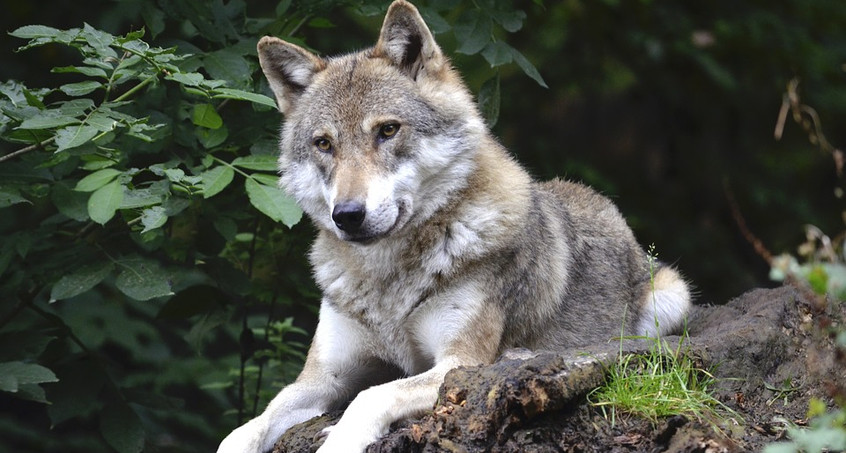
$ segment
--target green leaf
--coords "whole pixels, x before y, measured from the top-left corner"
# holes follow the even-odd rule
[[[512,47],[508,46],[511,48],[512,54],[513,59],[524,72],[527,75],[534,80],[541,86],[545,88],[549,88],[545,82],[540,74],[531,62],[528,61],[524,55]]]
[[[88,212],[91,219],[99,224],[103,225],[111,219],[121,204],[124,192],[124,188],[117,179],[94,191],[89,199],[88,204]]]
[[[249,85],[252,78],[252,69],[242,53],[238,52],[233,49],[225,48],[207,54],[203,59],[203,65],[211,78],[223,80],[229,82],[231,86],[245,87]]]
[[[144,210],[141,216],[141,222],[144,227],[141,233],[143,233],[160,227],[164,225],[168,218],[163,207],[159,206],[154,206]]]
[[[108,76],[105,70],[101,68],[92,66],[66,66],[64,67],[59,67],[53,68],[51,72],[56,73],[77,73],[85,75],[91,77],[99,77],[104,79],[108,79]]]
[[[101,82],[90,80],[62,85],[59,89],[67,95],[77,97],[86,95],[103,86]]]
[[[224,165],[220,165],[204,172],[200,175],[203,183],[203,197],[206,199],[210,198],[219,193],[230,184],[234,176],[234,171],[231,167]]]
[[[118,124],[118,120],[112,117],[105,113],[100,112],[96,112],[87,118],[86,123],[91,126],[96,128],[99,132],[106,132],[114,130]]]
[[[125,191],[123,200],[119,209],[132,209],[150,206],[160,204],[164,201],[169,192],[166,188],[158,183],[149,188],[129,190]],[[160,181],[166,183],[166,181]]]
[[[183,85],[194,87],[199,86],[204,80],[204,76],[199,73],[194,72],[190,73],[174,73],[170,75],[166,76],[166,79],[175,81]]]
[[[50,404],[46,397],[46,393],[43,388],[36,384],[20,384],[19,390],[16,394],[17,397],[22,399],[36,402],[46,404]]]
[[[514,10],[510,11],[494,11],[492,15],[495,21],[501,25],[505,30],[511,33],[517,32],[521,29],[526,18],[526,12],[519,10]]]
[[[154,5],[144,2],[142,8],[141,15],[147,27],[150,31],[151,38],[155,38],[159,34],[165,29],[165,12]]]
[[[111,168],[106,168],[94,172],[81,179],[76,185],[74,190],[84,192],[92,192],[104,186],[113,180],[119,175],[124,172]]]
[[[9,187],[0,187],[0,209],[16,204],[23,203],[28,203],[32,204],[29,200],[23,197],[18,189]]]
[[[51,27],[40,25],[28,25],[19,28],[10,33],[11,36],[24,39],[30,39],[42,37],[57,37],[62,31],[58,29]]]
[[[85,115],[87,111],[95,107],[94,100],[87,98],[79,98],[62,102],[59,107],[59,111],[64,114],[67,115],[79,117]]]
[[[449,31],[452,27],[449,22],[440,15],[434,8],[419,6],[418,9],[433,34],[440,34]]]
[[[113,269],[114,265],[110,260],[90,264],[63,276],[52,288],[50,298],[50,302],[66,299],[79,295],[88,291],[105,279]]]
[[[75,124],[79,124],[80,120],[74,116],[68,115],[58,110],[45,110],[25,120],[19,125],[17,129],[30,129],[28,130],[50,129]]]
[[[87,203],[89,196],[82,192],[70,189],[65,184],[54,184],[51,194],[51,200],[60,213],[71,219],[81,222],[88,220]]]
[[[40,365],[15,361],[0,363],[0,390],[8,392],[15,393],[19,390],[21,385],[28,384],[38,384],[48,382],[57,382],[58,378],[51,370]]]
[[[279,182],[279,176],[275,174],[254,173],[249,176],[261,184],[273,187],[277,187]]]
[[[815,266],[811,267],[807,275],[807,280],[813,291],[820,295],[826,294],[829,277],[824,268],[820,264]]]
[[[218,217],[213,221],[213,225],[215,229],[222,237],[228,241],[233,241],[237,233],[238,228],[237,224],[233,219],[226,217]]]
[[[251,155],[234,159],[231,164],[234,166],[247,169],[259,171],[270,171],[274,172],[278,170],[278,163],[276,157],[271,155]]]
[[[478,94],[478,101],[479,107],[489,127],[494,127],[497,122],[500,110],[500,80],[498,74],[483,84]]]
[[[57,146],[56,152],[62,151],[80,146],[88,142],[100,133],[97,127],[89,125],[83,125],[79,126],[69,126],[57,131],[55,142]]]
[[[45,335],[33,330],[23,330],[21,331],[12,331],[0,333],[0,362],[14,361],[28,357],[36,357],[43,353],[49,343],[57,338],[54,336]]]
[[[251,204],[263,213],[275,221],[281,222],[290,228],[301,220],[302,212],[293,199],[289,196],[280,188],[263,185],[250,178],[245,181],[245,187]]]
[[[328,19],[324,17],[318,17],[320,16],[312,18],[308,23],[308,26],[314,28],[334,28],[335,24]]]
[[[198,104],[194,106],[192,120],[195,125],[212,129],[218,129],[224,124],[222,119],[211,104]]]
[[[246,91],[228,88],[221,88],[213,90],[213,98],[224,98],[249,101],[261,105],[273,108],[274,109],[277,107],[275,101],[269,97],[261,94],[248,92]]]
[[[134,299],[142,301],[173,294],[170,281],[170,275],[162,269],[160,265],[154,261],[136,258],[122,261],[119,264],[126,269],[118,275],[115,281],[115,285],[121,292]]]
[[[106,406],[100,415],[100,430],[107,443],[120,453],[138,453],[143,450],[145,434],[141,420],[134,410],[126,403],[122,401],[118,401]]]
[[[98,55],[113,58],[117,57],[115,50],[110,47],[115,41],[115,37],[108,33],[94,28],[88,24],[85,23],[82,31],[79,36],[95,49]]]
[[[275,9],[275,13],[277,17],[281,17],[287,12],[290,7],[292,3],[292,0],[281,0],[277,5]]]
[[[510,63],[513,61],[511,48],[501,41],[495,41],[497,42],[492,42],[487,45],[482,52],[482,55],[491,66],[491,67],[495,67]]]
[[[38,97],[29,90],[25,89],[24,88],[23,93],[28,105],[38,108],[40,110],[46,110],[46,105],[42,102],[43,97]]]
[[[454,33],[458,41],[459,45],[456,51],[460,53],[471,55],[478,53],[491,41],[492,27],[492,21],[490,17],[486,12],[479,10],[466,10],[460,17],[454,28]]]
[[[225,125],[216,129],[210,129],[202,127],[195,128],[195,135],[205,149],[212,149],[223,143],[228,137],[228,129]]]
[[[185,174],[184,170],[177,168],[168,168],[163,170],[163,173],[171,182],[178,183],[182,182],[186,175]]]

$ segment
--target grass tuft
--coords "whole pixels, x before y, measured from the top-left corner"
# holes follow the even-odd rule
[[[693,359],[682,350],[681,343],[674,349],[657,338],[649,338],[655,343],[649,352],[643,355],[629,354],[623,355],[622,350],[618,359],[609,370],[606,384],[592,391],[588,396],[589,403],[602,409],[604,415],[614,423],[619,413],[639,416],[655,422],[662,418],[675,415],[683,415],[703,421],[716,422],[725,413],[736,415],[711,395],[711,387],[716,380],[711,373],[698,366]]]
[[[588,393],[588,400],[592,405],[601,408],[605,417],[615,423],[618,412],[640,416],[654,423],[665,416],[683,415],[716,425],[722,414],[739,420],[740,416],[713,397],[711,387],[716,380],[712,374],[698,365],[682,347],[688,337],[686,328],[675,349],[659,337],[627,337],[634,339],[646,339],[654,343],[647,354],[623,354],[624,326],[621,327],[619,359],[609,368],[606,384]],[[647,257],[654,302],[655,276],[657,257],[653,244],[648,248]],[[656,331],[660,331],[658,322],[656,318]]]

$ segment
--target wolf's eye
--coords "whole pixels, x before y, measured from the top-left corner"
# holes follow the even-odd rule
[[[400,128],[400,125],[395,123],[389,123],[381,126],[379,132],[379,138],[383,140],[393,137],[397,133]]]
[[[328,140],[324,138],[316,138],[313,143],[320,150],[324,152],[328,152],[331,151],[332,147],[331,142]]]

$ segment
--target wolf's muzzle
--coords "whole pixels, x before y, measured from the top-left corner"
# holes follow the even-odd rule
[[[338,228],[343,231],[350,234],[355,234],[360,228],[363,223],[366,213],[366,208],[364,204],[352,201],[338,203],[334,208],[332,214],[332,218]]]

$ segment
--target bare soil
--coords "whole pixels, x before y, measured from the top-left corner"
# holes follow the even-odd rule
[[[654,423],[635,416],[618,416],[613,422],[586,401],[586,394],[603,382],[608,364],[616,360],[621,346],[619,342],[562,352],[508,351],[498,362],[488,366],[455,369],[447,375],[434,410],[420,418],[396,423],[388,434],[367,449],[368,453],[435,452],[720,452],[758,451],[784,437],[785,421],[802,425],[812,396],[827,401],[836,390],[846,388],[846,370],[843,352],[835,349],[829,332],[832,327],[842,329],[846,318],[846,304],[830,303],[808,292],[788,287],[754,290],[721,306],[698,306],[691,315],[685,349],[716,377],[715,393],[718,399],[738,415],[725,414],[717,420],[701,420],[679,414]],[[320,446],[319,431],[337,421],[341,412],[321,416],[292,428],[277,443],[275,452],[313,452]],[[624,353],[637,353],[649,350],[649,342],[627,340],[623,345]],[[665,338],[671,344],[678,344],[679,338]]]

